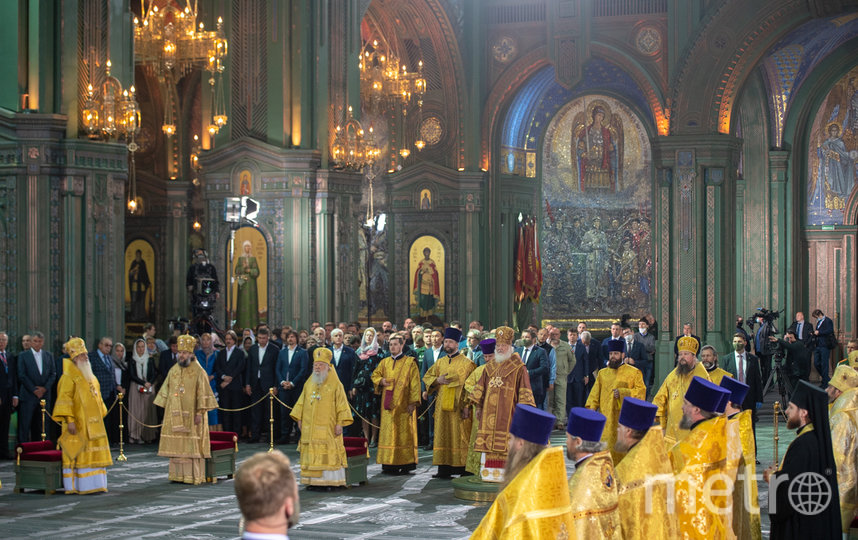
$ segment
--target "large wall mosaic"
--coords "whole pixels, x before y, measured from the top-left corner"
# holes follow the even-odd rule
[[[555,320],[617,317],[623,313],[640,314],[649,310],[652,269],[651,215],[651,151],[647,134],[639,118],[620,102],[605,95],[589,95],[572,100],[556,114],[547,129],[542,150],[543,212],[542,236],[543,290],[543,318]]]

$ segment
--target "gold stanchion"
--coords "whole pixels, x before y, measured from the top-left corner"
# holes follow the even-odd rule
[[[779,441],[778,426],[778,419],[780,407],[780,403],[776,400],[773,405],[774,417],[774,435],[773,439],[774,445],[774,466],[777,467],[779,462],[778,441]]]
[[[117,457],[117,461],[123,462],[127,461],[127,457],[124,454],[124,448],[123,433],[124,429],[123,418],[123,403],[124,393],[118,393],[119,413],[119,456]]]
[[[271,387],[269,390],[269,444],[268,454],[274,450],[274,408],[275,388]]]
[[[46,402],[43,398],[39,401],[41,409],[41,423],[42,427],[41,432],[41,440],[44,441],[46,440],[46,422],[45,418],[46,414]]]

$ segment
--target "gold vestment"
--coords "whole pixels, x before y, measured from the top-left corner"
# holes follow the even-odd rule
[[[196,360],[192,359],[187,367],[176,364],[172,367],[153,402],[157,406],[165,409],[159,444],[158,456],[170,457],[169,480],[197,485],[205,480],[203,463],[211,454],[210,447],[209,428],[206,416],[207,411],[217,408],[217,403],[205,371]],[[193,423],[196,414],[203,415],[200,424]]]
[[[301,436],[298,447],[300,454],[301,475],[300,483],[307,485],[345,485],[345,477],[339,475],[334,479],[325,475],[325,471],[344,470],[348,462],[341,432],[338,436],[335,432],[336,425],[347,426],[353,422],[347,398],[342,384],[337,376],[335,369],[331,365],[326,380],[318,385],[311,376],[306,381],[301,394],[291,413],[291,417],[301,423]]]
[[[738,450],[739,454],[737,458],[729,454],[735,452],[735,443],[728,439],[728,469],[732,466],[731,460],[737,459],[732,501],[732,528],[738,540],[761,540],[761,523],[756,476],[756,452],[753,432],[751,410],[744,410],[729,418],[727,424],[729,433],[733,435],[737,432],[741,446]],[[727,472],[733,477],[733,472]]]
[[[683,539],[720,540],[734,537],[727,515],[732,515],[732,511],[729,507],[732,503],[732,498],[721,494],[729,488],[723,480],[709,480],[725,473],[727,453],[726,418],[720,415],[699,423],[691,430],[688,436],[674,446],[671,451],[671,459],[676,478],[675,483],[676,510],[680,534]]]
[[[690,373],[681,376],[676,368],[668,374],[652,401],[658,408],[656,417],[664,430],[666,444],[671,447],[688,435],[688,430],[680,430],[679,425],[683,415],[682,410],[685,394],[693,377],[698,376],[709,381],[709,376],[702,364],[698,362]]]
[[[707,371],[711,382],[715,384],[720,386],[721,381],[725,375],[735,379],[735,375],[719,367],[717,367],[711,371]]]
[[[646,400],[646,389],[641,371],[631,365],[621,364],[618,369],[607,367],[598,371],[594,385],[590,393],[585,406],[586,408],[598,411],[606,417],[606,422],[600,439],[605,442],[615,464],[622,458],[622,454],[615,452],[614,448],[617,438],[617,430],[619,414],[622,402],[625,397],[634,397],[642,400]],[[618,392],[618,397],[614,397],[615,388]]]
[[[571,538],[572,520],[569,491],[565,478],[566,470],[563,447],[549,447],[537,454],[507,485],[499,494],[471,537],[472,540],[493,540],[497,539],[528,540]]]
[[[667,506],[668,485],[673,482],[673,472],[670,462],[661,427],[653,426],[648,430],[646,435],[632,448],[621,462],[616,465],[615,473],[618,489],[618,511],[624,540],[672,540],[678,538],[677,521],[668,515]]]
[[[572,509],[572,530],[569,539],[591,540],[602,539],[622,539],[622,533],[618,505],[618,493],[613,464],[610,453],[607,450],[594,454],[578,465],[569,480],[568,485]]]
[[[833,452],[837,469],[838,490],[839,494],[842,531],[847,532],[852,521],[858,511],[858,389],[849,389],[841,394],[835,401],[830,410],[830,421]]]
[[[108,413],[100,393],[100,386],[97,379],[87,380],[76,364],[66,357],[63,361],[63,373],[58,382],[56,402],[53,411],[52,418],[62,425],[62,432],[59,442],[63,450],[62,459],[64,472],[64,476],[70,474],[74,488],[65,492],[83,494],[107,489],[80,490],[82,474],[105,474],[104,468],[113,464],[103,418]],[[75,422],[76,435],[71,435],[68,431],[68,422]],[[95,471],[79,472],[82,469],[95,469]]]
[[[417,464],[416,406],[420,401],[421,390],[418,367],[414,357],[402,356],[396,360],[391,357],[383,358],[372,374],[372,381],[376,389],[376,393],[381,394],[381,418],[377,456],[377,463],[388,465],[404,465]],[[380,384],[383,377],[392,386],[384,387]],[[407,407],[412,404],[416,409],[409,412]],[[388,398],[387,392],[392,392]],[[387,408],[388,402],[392,408]]]
[[[427,391],[431,394],[436,392],[434,438],[433,465],[448,465],[454,467],[464,467],[467,459],[469,436],[471,429],[471,415],[466,419],[462,418],[463,410],[471,405],[464,396],[464,383],[470,373],[476,367],[470,359],[458,352],[453,356],[442,357],[428,369],[423,378]],[[445,385],[436,384],[436,379],[443,374],[448,381]]]
[[[471,430],[466,463],[466,471],[478,476],[481,468],[481,459],[482,453],[475,451],[474,447],[479,423],[476,419],[475,411],[475,407],[472,401],[470,401],[472,408],[472,418],[473,418]],[[465,393],[469,397],[475,386],[485,368],[485,363],[475,368],[468,376],[465,382]]]

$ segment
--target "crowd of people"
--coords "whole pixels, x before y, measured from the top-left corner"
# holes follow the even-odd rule
[[[531,326],[517,333],[506,325],[487,331],[479,321],[436,328],[407,319],[401,331],[387,320],[377,329],[352,323],[313,323],[308,331],[262,325],[236,333],[172,336],[164,342],[156,338],[153,324],[129,348],[103,336],[90,353],[81,339],[70,339],[56,357],[44,349],[44,336],[38,332],[25,336],[17,358],[8,351],[8,336],[0,331],[0,358],[4,366],[0,397],[7,434],[9,412],[17,409],[19,443],[41,437],[40,399],[53,420],[47,433],[63,447],[66,490],[79,493],[106,490],[105,468],[111,464],[108,444],[118,442],[117,396],[124,393],[129,415],[125,436],[131,444],[159,443],[158,454],[170,458],[169,479],[198,485],[203,481],[202,460],[207,457],[209,429],[232,431],[248,442],[298,443],[302,485],[327,490],[346,485],[344,434],[366,438],[385,474],[405,475],[416,469],[418,445],[432,450],[437,479],[475,475],[484,482],[496,482],[501,493],[474,537],[494,537],[516,518],[524,535],[561,526],[581,537],[592,535],[622,538],[650,536],[665,537],[759,537],[760,522],[756,496],[756,413],[762,402],[766,367],[774,342],[780,345],[791,390],[787,426],[799,434],[779,466],[765,470],[766,481],[816,471],[833,490],[832,511],[809,517],[791,510],[785,485],[775,482],[769,498],[773,537],[780,538],[798,527],[818,532],[848,530],[856,507],[858,343],[847,343],[847,358],[830,367],[826,317],[817,309],[815,326],[805,322],[800,312],[783,337],[746,333],[738,317],[732,352],[721,356],[686,324],[674,343],[675,367],[657,387],[653,368],[659,329],[650,314],[635,320],[627,315],[610,326],[610,334],[600,341],[581,323],[570,329]],[[566,456],[576,464],[564,496],[543,509],[526,490],[554,489],[550,470],[565,468],[562,455],[550,448],[549,435],[556,429],[567,429]],[[697,488],[711,482],[732,482],[727,491],[704,501]],[[268,430],[268,389],[276,389],[276,420]],[[823,390],[808,382],[811,356],[816,357]],[[680,493],[668,508],[653,508],[653,492],[660,504],[668,504],[669,494]],[[552,517],[521,520],[539,509]]]

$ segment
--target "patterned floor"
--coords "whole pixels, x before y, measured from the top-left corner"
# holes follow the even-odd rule
[[[28,538],[67,540],[97,537],[102,538],[238,539],[239,516],[230,479],[194,487],[167,482],[167,460],[156,456],[154,446],[132,446],[125,452],[129,460],[109,468],[109,493],[86,496],[44,495],[38,492],[14,495],[14,462],[0,462],[0,536],[11,539]],[[301,513],[299,526],[290,532],[290,538],[301,539],[347,538],[354,539],[383,537],[391,540],[419,538],[448,539],[467,538],[485,514],[488,506],[454,499],[449,481],[432,479],[431,453],[420,450],[419,468],[412,477],[393,477],[382,475],[380,465],[369,466],[367,485],[331,493],[300,491]],[[761,470],[772,462],[772,429],[763,418],[758,429]],[[767,538],[769,526],[765,508],[767,497],[766,486],[760,482],[760,503],[763,508],[763,533]],[[267,448],[263,445],[241,444],[238,461]],[[794,435],[781,427],[780,456]],[[297,464],[295,444],[280,448]],[[565,433],[555,431],[551,444],[565,444]]]

